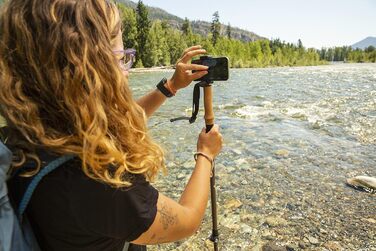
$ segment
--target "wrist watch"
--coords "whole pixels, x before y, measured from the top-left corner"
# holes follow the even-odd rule
[[[166,82],[167,84],[167,80],[168,79],[164,78],[156,85],[158,86],[156,86],[158,90],[168,98],[172,97],[173,95],[174,97],[173,93],[170,92],[165,86]]]

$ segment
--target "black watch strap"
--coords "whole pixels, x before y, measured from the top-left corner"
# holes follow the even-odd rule
[[[156,85],[158,86],[156,86],[159,91],[167,97],[169,98],[173,96],[175,96],[164,86],[167,82],[167,80],[168,79],[164,78]]]

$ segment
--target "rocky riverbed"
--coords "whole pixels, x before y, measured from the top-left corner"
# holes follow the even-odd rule
[[[218,212],[220,235],[220,250],[343,250],[366,251],[376,250],[376,195],[358,191],[346,185],[346,179],[360,175],[376,177],[376,64],[371,64],[289,68],[232,70],[229,82],[214,85],[214,112],[225,139],[225,146],[217,161]],[[193,126],[185,122],[169,123],[170,118],[190,114],[192,89],[186,89],[169,101],[150,121],[150,129],[155,138],[166,148],[169,173],[167,177],[161,177],[155,185],[162,192],[176,199],[180,196],[194,166],[193,155],[198,133],[203,123],[201,118]],[[180,242],[149,247],[149,250],[212,250],[212,245],[207,239],[211,231],[210,204],[201,228],[195,236]],[[131,84],[136,95],[140,95],[153,87],[156,81],[167,73],[154,73],[142,75],[131,76]]]

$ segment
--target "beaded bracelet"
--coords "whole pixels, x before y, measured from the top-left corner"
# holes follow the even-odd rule
[[[206,154],[202,152],[198,152],[194,154],[194,158],[196,162],[198,158],[198,156],[202,156],[208,160],[211,164],[211,175],[210,177],[214,176],[213,175],[213,170],[215,166],[215,162],[214,159],[211,158]]]

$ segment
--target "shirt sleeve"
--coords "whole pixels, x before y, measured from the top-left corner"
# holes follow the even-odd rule
[[[148,230],[154,221],[157,211],[157,203],[159,192],[147,182],[143,176],[139,175],[132,181],[133,185],[129,188],[123,189],[117,189],[105,184],[98,182],[87,177],[83,177],[84,183],[73,185],[71,194],[76,199],[72,200],[72,211],[76,213],[77,220],[89,231],[100,236],[104,236],[116,239],[122,239],[129,242],[137,239],[140,235]],[[73,189],[76,185],[77,189]]]

